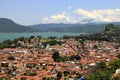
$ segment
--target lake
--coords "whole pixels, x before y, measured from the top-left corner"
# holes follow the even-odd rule
[[[59,37],[59,38],[65,36],[63,35],[72,36],[80,35],[82,33],[68,33],[62,32],[64,33],[58,32],[38,32],[36,33],[0,33],[0,42],[1,42],[8,39],[13,40],[16,38],[20,37],[24,37],[37,36],[41,36],[42,38],[46,38],[50,36],[54,36]],[[83,34],[84,34],[84,33],[83,32]]]

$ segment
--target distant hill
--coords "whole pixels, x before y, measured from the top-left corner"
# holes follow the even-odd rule
[[[38,30],[45,32],[47,31],[48,33],[48,31],[51,32],[51,31],[56,32],[63,32],[65,28],[73,27],[79,25],[77,24],[70,24],[56,23],[50,23],[48,24],[40,24],[29,26],[31,27]]]
[[[45,32],[70,32],[85,33],[97,33],[101,32],[105,30],[105,26],[110,23],[94,23],[80,24],[66,24],[60,23],[56,24],[58,23],[53,24],[55,23],[52,23],[48,24],[41,24],[29,26],[37,30],[39,30]],[[119,27],[120,23],[120,22],[115,22],[114,24]]]
[[[94,33],[98,32],[96,33],[101,32],[105,29],[105,24],[64,24],[60,23],[62,24],[41,24],[30,26],[33,28],[37,30],[39,30],[45,32],[71,32],[84,33]]]
[[[80,24],[81,23],[75,24],[69,24],[57,23],[43,24],[39,24],[35,25],[27,26],[20,25],[9,19],[4,18],[0,18],[0,32],[15,32],[13,33],[18,32],[73,32],[77,33],[75,32],[80,33],[97,33],[101,32],[105,30],[105,25],[109,23],[94,23]],[[119,27],[120,26],[120,22],[114,22],[115,25]]]
[[[34,30],[26,26],[23,26],[16,23],[9,19],[4,18],[0,18],[0,32],[30,32],[34,31]]]
[[[77,36],[76,39],[79,40],[80,38],[83,39],[91,40],[102,41],[115,42],[120,43],[120,25],[119,27],[113,24],[113,23],[109,23],[111,24],[107,24],[105,27],[105,30],[102,32],[93,34],[83,35]],[[120,45],[119,46],[120,48]]]

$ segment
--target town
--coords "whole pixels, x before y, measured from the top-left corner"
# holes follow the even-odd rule
[[[0,80],[120,80],[120,0],[0,0]]]
[[[26,38],[22,37],[16,40],[16,44],[13,44],[11,43],[12,46],[18,45],[20,46],[9,48],[4,48],[0,50],[0,76],[1,80],[47,80],[84,80],[90,73],[94,73],[93,72],[96,67],[100,67],[104,68],[104,65],[109,65],[109,62],[112,60],[117,60],[120,52],[120,44],[114,42],[85,40],[81,39],[77,40],[73,38],[61,38],[59,39],[55,37],[50,37],[47,39],[42,39],[39,35],[38,37],[32,36],[30,38]],[[114,72],[113,77],[120,73],[120,69],[116,69],[116,72]],[[11,42],[7,41],[3,43],[9,43]],[[92,79],[87,79],[90,80]]]

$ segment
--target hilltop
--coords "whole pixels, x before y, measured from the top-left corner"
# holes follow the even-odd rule
[[[4,18],[0,18],[0,32],[30,32],[35,30],[30,28],[29,27],[20,25],[9,19]]]

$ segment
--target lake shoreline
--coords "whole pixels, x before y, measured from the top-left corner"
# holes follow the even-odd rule
[[[55,36],[59,38],[63,37],[64,35],[71,36],[75,36],[83,34],[88,34],[86,33],[73,33],[63,32],[65,33],[59,32],[33,32],[31,33],[0,33],[0,42],[4,41],[5,40],[9,40],[7,39],[12,40],[16,39],[14,38],[24,37],[37,36],[41,36],[42,38],[46,38],[50,36]]]

